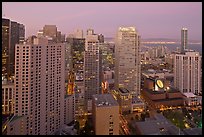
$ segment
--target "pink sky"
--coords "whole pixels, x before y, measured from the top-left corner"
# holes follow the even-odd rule
[[[195,39],[202,40],[202,2],[109,2],[64,2],[6,2],[2,2],[2,15],[6,14],[5,17],[18,22],[23,23],[26,27],[26,35],[28,36],[34,34],[39,30],[46,24],[50,24],[57,25],[58,28],[62,33],[67,34],[72,33],[75,29],[80,28],[85,31],[89,28],[93,28],[96,33],[101,33],[105,35],[105,37],[114,37],[117,30],[119,26],[135,26],[142,37],[143,38],[167,38],[180,39],[180,29],[183,27],[187,27],[189,31],[189,39]]]

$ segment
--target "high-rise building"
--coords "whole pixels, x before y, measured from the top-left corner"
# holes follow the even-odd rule
[[[181,31],[181,53],[184,53],[185,49],[187,49],[187,44],[188,40],[187,36],[188,38],[187,32],[188,32],[187,28],[182,28]]]
[[[61,31],[57,31],[57,42],[60,43],[61,41]]]
[[[83,30],[79,29],[75,30],[74,34],[74,38],[81,39],[83,38]]]
[[[2,75],[5,75],[8,79],[7,75],[8,77],[9,69],[9,56],[10,40],[10,28],[11,30],[10,25],[10,21],[11,20],[7,19],[2,18]]]
[[[200,87],[201,81],[201,77],[200,79],[201,73],[201,57],[199,54],[199,52],[189,51],[182,54],[175,54],[174,59],[174,86],[179,89],[182,93],[193,93],[197,95],[201,93],[201,85]]]
[[[25,30],[24,25],[13,21],[11,21],[8,19],[2,18],[2,74],[4,77],[5,75],[7,79],[10,79],[13,75],[14,77],[14,73],[15,55],[15,45],[23,42],[25,37]]]
[[[62,43],[65,42],[65,34],[61,34],[61,41]]]
[[[39,30],[37,33],[37,35],[38,37],[43,36],[43,30]]]
[[[93,29],[89,29],[87,30],[86,41],[95,41],[99,42],[99,35],[95,34]]]
[[[119,106],[117,102],[113,97],[111,94],[101,94],[99,95],[93,95],[92,100],[93,105],[92,106],[93,126],[94,124],[95,135],[119,135]]]
[[[46,36],[51,37],[54,42],[57,42],[57,29],[56,25],[45,25],[43,28],[43,35]]]
[[[101,93],[101,89],[102,69],[102,61],[101,50],[99,49],[99,45],[103,43],[99,43],[98,37],[95,39],[94,40],[92,36],[90,39],[90,35],[87,35],[87,37],[85,41],[85,46],[84,63],[84,75],[85,99],[85,105],[87,108],[88,110],[88,101],[91,101],[92,99],[92,95]]]
[[[15,56],[16,56],[15,63],[15,108],[14,112],[15,116],[26,116],[26,134],[33,135],[48,135],[53,134],[60,129],[60,128],[64,123],[64,106],[65,84],[65,44],[62,43],[48,44],[48,39],[41,37],[34,39],[34,44],[17,44],[15,51],[16,51]]]
[[[73,94],[71,95],[65,95],[65,99],[63,100],[65,100],[64,104],[65,102],[64,107],[64,123],[67,124],[68,124],[74,121],[75,117],[75,95]]]
[[[23,43],[25,40],[25,26],[23,24],[19,24],[19,43]]]
[[[100,43],[104,43],[104,35],[103,34],[99,34],[98,37]]]
[[[116,37],[115,54],[115,87],[117,91],[120,87],[126,88],[129,92],[130,90],[130,94],[137,95],[135,96],[140,95],[140,78],[141,73],[140,56],[140,37],[138,33],[135,28],[136,27],[120,27],[118,30]]]
[[[6,80],[6,79],[2,81],[2,114],[6,114],[6,115],[10,114],[9,115],[14,113],[14,83]]]

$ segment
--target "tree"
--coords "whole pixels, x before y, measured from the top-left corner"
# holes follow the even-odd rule
[[[141,113],[141,120],[144,121],[145,121],[145,114],[143,113]]]
[[[94,135],[93,128],[93,127],[90,121],[87,120],[85,123],[85,126],[84,127],[80,132],[81,135]]]
[[[80,123],[77,121],[75,121],[74,127],[77,131],[77,133],[79,133],[80,127]]]
[[[135,119],[138,120],[139,120],[139,116],[137,115],[135,115]]]
[[[147,112],[146,111],[145,116],[149,118],[150,116],[149,112]]]

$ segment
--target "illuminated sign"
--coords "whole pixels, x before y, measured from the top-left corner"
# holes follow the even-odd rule
[[[156,83],[159,88],[163,88],[164,86],[162,81],[161,80],[157,80]]]
[[[154,90],[156,91],[160,91],[164,89],[164,84],[162,80],[158,79],[155,81],[155,85]]]

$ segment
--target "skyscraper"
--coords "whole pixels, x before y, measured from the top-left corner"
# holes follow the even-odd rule
[[[188,37],[187,32],[188,31],[187,28],[182,28],[181,31],[181,53],[184,53],[185,49],[187,49],[187,40],[188,42],[187,35]]]
[[[9,69],[9,54],[10,40],[10,36],[11,38],[10,33],[10,21],[11,20],[2,18],[2,75],[4,75],[8,78],[7,76],[9,72],[8,73]]]
[[[44,36],[48,36],[51,37],[54,42],[57,42],[57,32],[58,34],[56,25],[45,25],[43,28],[43,34]]]
[[[2,75],[6,76],[7,79],[10,79],[12,75],[13,76],[14,76],[14,72],[15,56],[15,44],[23,43],[25,34],[25,29],[24,25],[13,21],[11,21],[8,19],[2,18]]]
[[[23,43],[25,40],[25,26],[23,24],[19,24],[19,43]]]
[[[83,38],[83,30],[81,29],[76,29],[74,33],[74,38],[81,39]]]
[[[32,135],[38,134],[42,135],[49,134],[47,135],[54,134],[64,123],[64,108],[65,78],[65,45],[61,43],[49,44],[47,38],[41,38],[34,38],[34,44],[16,44],[15,75],[15,107],[14,114],[17,116],[22,116],[26,117],[26,133]]]
[[[116,57],[115,64],[115,87],[118,91],[119,87],[122,87],[128,89],[130,92],[130,94],[137,95],[135,96],[140,95],[140,77],[141,73],[140,56],[140,37],[138,33],[135,28],[136,27],[120,27],[118,30],[116,37],[115,54],[115,59]]]
[[[201,81],[201,77],[200,79],[201,73],[201,57],[199,54],[199,52],[189,51],[182,54],[175,54],[174,59],[174,86],[179,89],[182,93],[191,93],[189,92],[199,95],[197,94],[201,93],[201,85],[200,87]]]
[[[102,69],[102,65],[101,52],[98,45],[102,43],[99,43],[98,36],[96,35],[98,37],[92,37],[92,35],[96,36],[95,35],[91,33],[92,34],[87,35],[85,42],[85,46],[84,63],[84,75],[85,99],[85,105],[87,108],[88,110],[88,101],[91,101],[92,99],[92,95],[101,93],[101,87]]]

